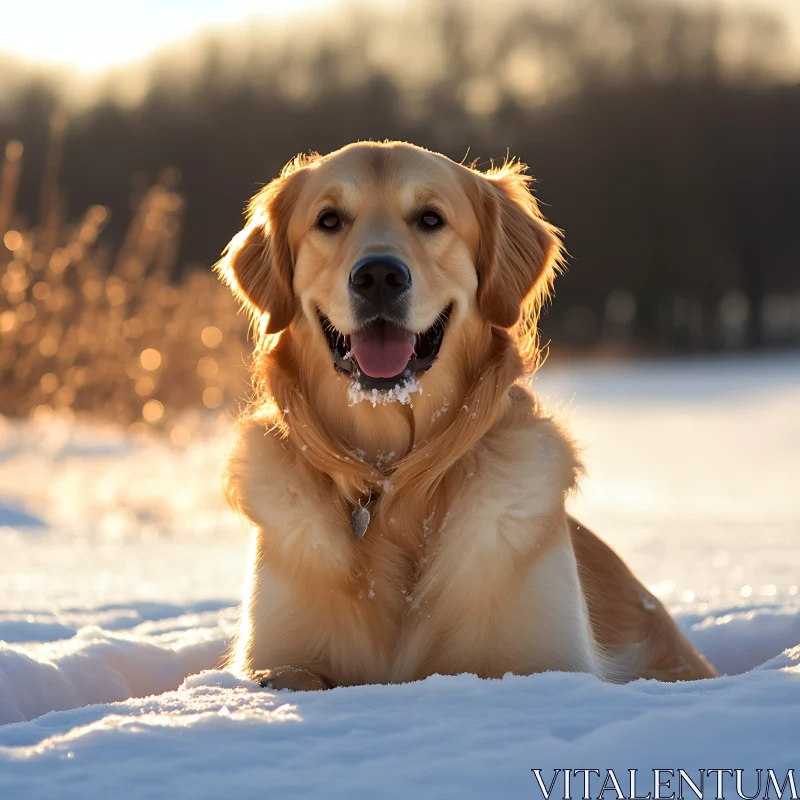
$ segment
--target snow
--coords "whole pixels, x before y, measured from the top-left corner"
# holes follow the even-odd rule
[[[796,768],[800,699],[800,493],[793,488],[800,472],[800,354],[763,358],[614,365],[545,366],[535,382],[537,392],[563,415],[582,445],[589,474],[571,510],[612,544],[672,612],[688,635],[727,677],[701,683],[668,685],[642,680],[626,686],[605,685],[588,676],[553,673],[483,682],[472,676],[440,677],[409,685],[355,687],[320,693],[274,693],[219,669],[234,630],[247,549],[247,528],[228,511],[218,486],[221,457],[229,443],[230,419],[209,420],[203,434],[184,450],[160,441],[134,439],[114,429],[55,420],[23,423],[0,420],[0,724],[0,757],[0,798],[349,796],[542,797],[531,769],[540,768],[546,784],[556,768],[641,769]],[[580,797],[580,779],[575,778],[572,797]]]
[[[221,672],[191,677],[179,691],[113,705],[102,705],[49,715],[31,723],[0,728],[0,795],[18,797],[45,797],[57,785],[60,797],[272,797],[536,797],[531,769],[542,768],[548,776],[555,767],[612,769],[627,776],[626,769],[727,767],[789,769],[797,757],[797,714],[800,710],[800,652],[774,660],[756,673],[703,684],[668,685],[642,682],[623,687],[601,684],[589,676],[549,673],[530,678],[509,677],[488,683],[467,675],[393,687],[373,686],[294,695],[260,690]]]
[[[406,405],[413,406],[412,395],[422,393],[422,387],[414,376],[410,376],[390,389],[379,390],[375,388],[365,389],[358,381],[350,381],[348,389],[349,406],[366,401],[370,403],[373,408],[379,405],[385,405],[396,402]]]

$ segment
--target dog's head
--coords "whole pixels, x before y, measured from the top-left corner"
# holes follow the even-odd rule
[[[331,368],[347,374],[367,389],[390,389],[429,369],[445,354],[447,341],[460,326],[477,324],[512,329],[533,318],[549,288],[560,253],[558,232],[541,217],[520,165],[512,164],[484,174],[458,164],[440,155],[403,143],[359,143],[324,157],[298,158],[252,200],[246,227],[233,239],[217,269],[265,333],[275,334],[289,327],[309,326],[319,347],[328,349]]]

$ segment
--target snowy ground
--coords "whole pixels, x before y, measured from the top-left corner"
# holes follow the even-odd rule
[[[616,547],[726,677],[698,684],[665,685],[641,681],[622,687],[601,684],[585,675],[550,674],[485,682],[466,675],[395,687],[361,687],[316,694],[274,694],[215,669],[230,637],[245,558],[246,530],[226,509],[217,480],[229,424],[224,420],[184,451],[164,443],[135,441],[107,428],[0,422],[0,725],[0,755],[0,798],[133,796],[137,797],[392,796],[542,796],[530,770],[539,767],[548,780],[554,768],[642,768],[795,768],[800,779],[800,493],[800,355],[754,359],[615,366],[545,367],[536,380],[537,390],[564,414],[582,443],[589,474],[571,510]]]

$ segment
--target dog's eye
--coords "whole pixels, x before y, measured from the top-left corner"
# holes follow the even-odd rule
[[[326,211],[317,219],[317,226],[321,229],[327,231],[335,231],[341,227],[341,221],[339,216],[337,213],[330,211]]]
[[[444,222],[441,216],[436,212],[432,210],[426,210],[420,215],[418,224],[421,229],[426,230],[431,230],[439,228],[443,226]]]

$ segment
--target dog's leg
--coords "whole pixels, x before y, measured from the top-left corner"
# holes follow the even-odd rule
[[[434,673],[472,672],[485,677],[499,677],[508,672],[523,674],[551,670],[588,672],[605,679],[614,678],[593,635],[564,510],[565,495],[574,484],[578,463],[569,443],[553,422],[524,409],[519,418],[497,428],[472,450],[470,470],[456,486],[449,513],[429,540],[430,554],[409,603],[410,622],[393,671],[395,679],[402,680]]]
[[[304,691],[315,691],[333,688],[331,684],[323,677],[304,668],[289,666],[281,666],[270,669],[258,671],[253,674],[253,679],[263,687],[275,690]]]
[[[254,525],[241,623],[228,667],[243,675],[257,674],[276,688],[304,690],[380,680],[386,673],[385,663],[390,647],[386,625],[380,625],[389,592],[369,598],[371,574],[359,559],[365,549],[351,537],[350,511],[329,481],[324,480],[276,431],[254,423],[244,424],[227,472],[228,495]],[[404,609],[405,600],[398,592],[394,603]]]
[[[577,557],[596,638],[628,674],[628,678],[640,677],[670,682],[696,680],[718,676],[716,670],[689,641],[660,601],[642,585],[618,555],[587,528],[569,517],[570,533]]]

